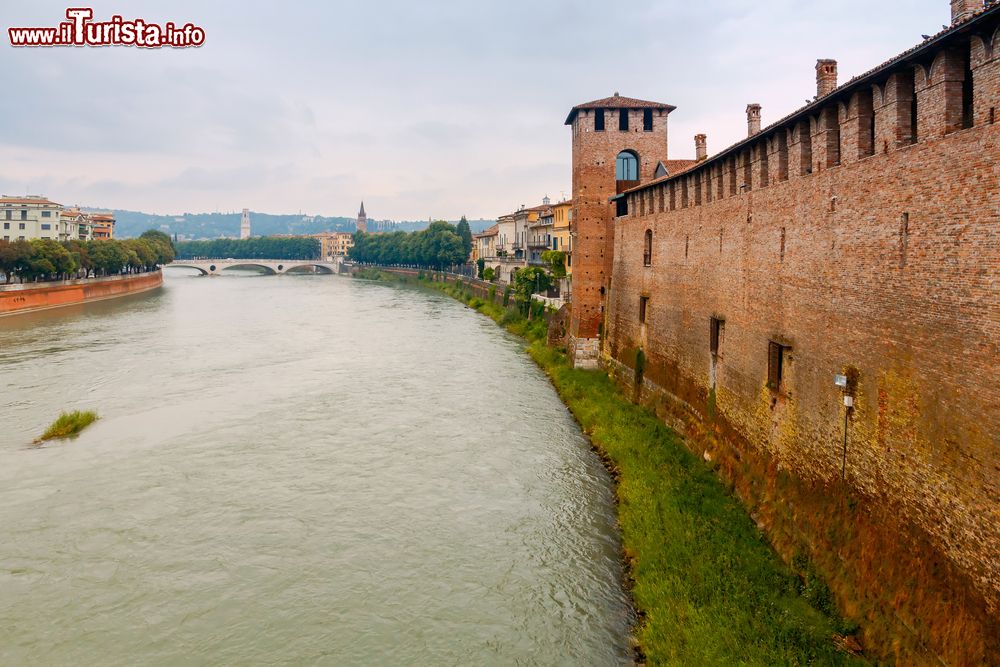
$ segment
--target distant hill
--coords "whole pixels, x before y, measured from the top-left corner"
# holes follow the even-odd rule
[[[148,229],[157,229],[186,240],[239,237],[241,213],[186,213],[177,216],[152,214],[127,210],[112,209],[116,219],[115,236],[121,238],[136,237]],[[355,231],[355,217],[304,216],[300,214],[280,215],[250,212],[251,230],[253,236],[266,236],[280,234],[304,235],[328,231]],[[428,227],[429,221],[385,221],[369,220],[369,231],[415,231]],[[495,220],[468,220],[473,233],[479,232],[494,224]],[[91,210],[110,210],[94,208],[86,207]],[[448,222],[457,224],[457,220]]]

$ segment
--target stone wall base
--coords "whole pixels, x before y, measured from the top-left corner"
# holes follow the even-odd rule
[[[568,339],[568,349],[572,363],[575,368],[590,369],[597,369],[599,365],[600,338],[578,338],[570,336]]]

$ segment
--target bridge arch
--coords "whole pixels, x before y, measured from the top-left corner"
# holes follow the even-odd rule
[[[297,262],[283,271],[284,274],[292,274],[319,273],[332,275],[337,273],[332,266],[319,263]]]
[[[241,261],[234,263],[225,263],[225,265],[219,267],[218,274],[230,269],[253,268],[263,269],[266,274],[272,275],[276,275],[282,272],[283,266],[279,264],[276,268],[267,264],[255,262],[251,260],[252,261]]]
[[[209,275],[209,271],[198,265],[176,260],[165,265],[164,268],[188,268],[196,270],[203,276]]]

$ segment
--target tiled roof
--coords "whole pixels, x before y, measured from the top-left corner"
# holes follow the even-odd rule
[[[669,112],[675,110],[675,106],[663,103],[656,102],[621,96],[616,92],[613,96],[577,105],[572,108],[565,122],[567,125],[571,124],[578,111],[586,109],[617,108],[645,108],[665,110]]]
[[[482,238],[486,237],[498,235],[498,224],[495,224],[478,234],[473,235],[474,238]]]
[[[62,206],[59,204],[51,201],[43,197],[0,197],[0,204],[16,204],[20,205],[27,204]]]

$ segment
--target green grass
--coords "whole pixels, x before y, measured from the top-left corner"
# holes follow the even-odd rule
[[[39,443],[53,439],[73,437],[77,435],[85,428],[98,419],[97,413],[93,411],[75,411],[71,412],[63,412],[34,443]]]
[[[530,321],[500,305],[475,297],[468,289],[444,283],[419,282],[463,301],[529,341],[528,352],[545,372],[617,480],[616,494],[623,546],[630,569],[633,597],[640,619],[635,635],[648,665],[824,665],[857,664],[863,661],[838,650],[832,641],[838,630],[848,630],[824,592],[825,584],[811,577],[803,583],[781,560],[741,506],[707,464],[685,447],[679,436],[646,409],[631,402],[603,371],[573,369],[562,351],[547,346],[545,320]]]

